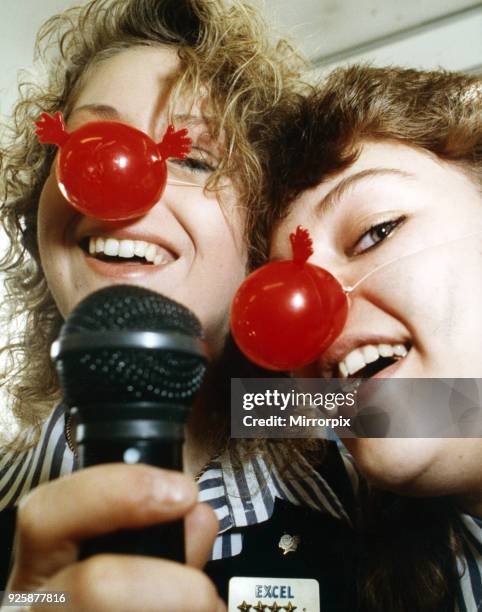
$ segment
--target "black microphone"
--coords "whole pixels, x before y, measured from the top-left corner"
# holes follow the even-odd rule
[[[185,425],[195,396],[201,386],[207,363],[206,348],[202,338],[202,328],[194,314],[182,305],[154,292],[136,286],[116,285],[97,291],[80,302],[67,318],[51,351],[57,369],[80,467],[113,462],[144,463],[174,470],[182,471],[182,449]],[[124,530],[87,540],[81,548],[81,558],[100,553],[138,554],[184,561],[184,521],[133,530]]]

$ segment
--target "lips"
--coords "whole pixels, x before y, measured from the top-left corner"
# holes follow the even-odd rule
[[[97,275],[109,278],[114,281],[143,283],[149,282],[146,278],[165,269],[170,269],[180,258],[179,250],[174,247],[172,242],[165,239],[138,225],[132,224],[128,226],[124,224],[102,223],[83,216],[78,224],[74,237],[75,242],[82,253],[86,265]]]
[[[377,372],[404,358],[408,353],[407,347],[403,344],[399,343],[395,344],[369,344],[356,348],[348,353],[338,365],[339,372],[343,378],[362,372],[370,376],[374,376]]]
[[[411,349],[411,342],[405,339],[400,339],[378,336],[362,336],[349,335],[336,342],[323,357],[319,364],[322,375],[327,378],[375,378],[391,376],[403,364]]]
[[[107,223],[100,224],[89,218],[83,217],[78,225],[74,240],[84,253],[88,261],[107,264],[111,266],[145,268],[157,268],[168,265],[179,259],[179,251],[171,241],[137,224],[130,225]]]
[[[112,263],[124,264],[125,263],[135,263],[158,266],[167,264],[175,260],[172,253],[162,246],[144,240],[118,239],[107,236],[92,236],[87,240],[82,241],[82,247],[85,252],[88,246],[88,252],[91,257]]]

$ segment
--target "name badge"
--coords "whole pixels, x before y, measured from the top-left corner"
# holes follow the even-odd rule
[[[229,586],[228,612],[316,612],[320,612],[319,582],[314,579],[280,578],[245,577],[234,577],[230,579]]]

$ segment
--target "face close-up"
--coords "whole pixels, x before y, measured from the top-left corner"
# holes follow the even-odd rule
[[[55,176],[54,164],[41,194],[38,217],[38,236],[41,258],[47,281],[61,314],[65,317],[79,301],[93,291],[114,284],[135,284],[161,293],[191,309],[200,319],[212,350],[218,351],[227,330],[228,311],[231,300],[245,273],[246,257],[242,239],[242,217],[234,188],[225,180],[217,192],[203,190],[201,184],[205,183],[220,161],[222,146],[210,138],[204,105],[183,103],[181,98],[174,108],[174,122],[176,130],[187,126],[192,143],[192,149],[185,161],[175,160],[169,162],[186,175],[192,174],[192,185],[180,185],[169,181],[161,198],[143,217],[123,222],[107,222],[84,216],[72,208],[60,193]],[[72,131],[90,121],[113,120],[128,124],[146,133],[156,142],[161,141],[168,124],[169,99],[179,63],[176,51],[163,47],[130,49],[117,54],[94,67],[83,84],[67,120],[67,130]],[[92,244],[96,245],[96,252],[92,254]]]
[[[300,195],[295,201],[288,216],[277,227],[272,241],[271,258],[290,257],[289,235],[299,224],[308,229],[313,240],[314,253],[309,261],[330,271],[345,288],[354,286],[366,276],[349,295],[349,312],[346,325],[340,336],[317,363],[296,374],[306,376],[345,377],[451,378],[482,377],[482,282],[482,198],[475,178],[454,164],[445,162],[422,150],[392,141],[365,142],[358,158],[350,167]],[[361,439],[345,440],[361,468],[370,479],[390,488],[422,494],[438,492],[442,486],[445,493],[464,489],[468,480],[480,479],[481,443],[479,439]]]

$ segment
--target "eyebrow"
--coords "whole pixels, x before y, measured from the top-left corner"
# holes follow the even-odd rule
[[[181,122],[186,122],[192,125],[199,125],[208,127],[212,122],[205,118],[198,115],[184,114],[174,114],[175,119]]]
[[[342,180],[327,193],[317,204],[315,208],[315,214],[321,215],[337,205],[344,196],[346,196],[348,191],[356,187],[361,183],[375,177],[389,176],[393,176],[405,179],[413,178],[413,174],[394,168],[375,168],[361,171],[347,177]]]
[[[83,111],[87,111],[97,115],[107,120],[118,120],[123,118],[126,119],[127,117],[122,115],[116,108],[110,105],[92,103],[90,104],[86,104],[73,109],[71,113],[71,117],[75,113]],[[202,117],[188,114],[175,114],[174,117],[176,121],[188,123],[193,126],[200,125],[208,126],[209,122]]]
[[[101,104],[85,104],[72,110],[71,116],[76,113],[83,111],[87,111],[109,120],[122,118],[122,116],[116,108],[109,105]]]

